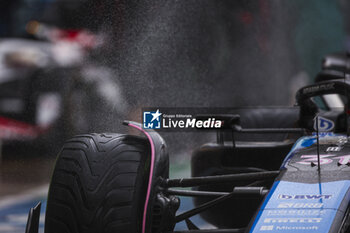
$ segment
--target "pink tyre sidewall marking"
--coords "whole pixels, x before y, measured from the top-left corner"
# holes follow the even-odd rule
[[[154,143],[151,137],[148,132],[147,132],[139,126],[129,123],[128,125],[132,127],[137,129],[145,134],[149,141],[151,146],[151,160],[150,169],[149,178],[146,196],[144,207],[142,225],[142,233],[145,233],[146,231],[146,225],[147,213],[147,209],[150,197],[150,194],[152,186],[152,182],[154,166],[155,156],[155,148]]]

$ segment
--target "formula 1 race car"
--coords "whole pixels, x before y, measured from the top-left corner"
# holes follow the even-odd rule
[[[164,232],[199,233],[217,232],[222,233],[254,232],[350,232],[349,224],[350,220],[350,163],[348,127],[348,105],[350,98],[350,83],[345,72],[331,74],[326,70],[318,76],[316,83],[302,88],[296,94],[297,108],[254,108],[238,109],[236,114],[220,116],[230,130],[218,130],[216,142],[203,145],[194,152],[191,163],[193,178],[173,179],[169,178],[169,161],[165,142],[155,130],[145,129],[138,123],[125,121],[125,125],[136,129],[143,133],[144,137],[109,133],[79,135],[67,141],[60,152],[52,178],[47,203],[45,226],[45,233],[81,232],[158,233]],[[26,233],[37,233],[40,209],[40,205],[30,210]],[[177,213],[180,203],[178,196],[193,196],[195,208],[181,213]],[[206,221],[216,227],[215,229],[201,229],[189,219],[199,213]],[[188,230],[183,231],[174,231],[175,224],[185,220]]]

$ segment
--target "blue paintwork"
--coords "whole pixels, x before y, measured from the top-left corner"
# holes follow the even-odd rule
[[[250,230],[251,233],[262,232],[283,232],[287,233],[304,232],[328,232],[338,211],[345,212],[346,210],[340,204],[345,199],[349,202],[350,198],[347,194],[350,187],[350,180],[346,180],[322,183],[317,183],[311,184],[283,181],[275,181],[257,214]],[[288,162],[299,150],[310,146],[316,143],[315,135],[300,138],[294,145],[282,164],[281,169],[285,169]],[[324,133],[319,135],[320,138],[328,137],[341,136],[331,133]]]
[[[274,182],[274,187],[270,194],[265,200],[260,210],[250,231],[254,233],[259,232],[284,232],[288,233],[303,232],[328,232],[331,226],[337,211],[346,212],[340,205],[344,198],[350,199],[345,196],[350,187],[350,181],[346,180],[317,184],[309,184],[281,181]]]
[[[293,146],[291,150],[287,155],[284,160],[281,166],[281,169],[285,168],[285,166],[287,163],[293,156],[295,152],[303,148],[309,147],[314,144],[316,143],[316,136],[315,134],[312,136],[306,136],[299,138]],[[336,134],[335,134],[331,132],[326,132],[324,133],[319,133],[319,138],[342,136],[344,135]]]
[[[284,160],[281,166],[281,169],[285,168],[286,163],[293,157],[295,151],[296,151],[302,148],[308,147],[315,143],[316,142],[316,138],[314,137],[307,136],[299,138],[293,146],[291,150],[287,155]]]

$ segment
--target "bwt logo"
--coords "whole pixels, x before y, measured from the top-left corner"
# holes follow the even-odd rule
[[[287,200],[292,199],[301,200],[299,199],[310,200],[327,199],[331,199],[332,197],[332,195],[286,195],[282,194],[284,195],[278,195],[278,199],[283,199]]]
[[[159,112],[159,109],[156,110],[158,111],[155,111],[143,112],[143,128],[148,129],[160,129],[161,127],[161,117],[162,113]]]
[[[333,130],[335,125],[333,121],[323,117],[318,117],[318,130],[322,132],[327,132]],[[314,130],[317,130],[317,118],[315,118],[314,121]]]

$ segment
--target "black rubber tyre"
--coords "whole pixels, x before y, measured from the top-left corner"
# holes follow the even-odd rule
[[[45,233],[127,233],[141,233],[142,217],[149,172],[150,155],[150,148],[147,140],[141,137],[116,134],[88,134],[77,136],[67,141],[59,154],[51,181],[47,203],[45,226]]]

